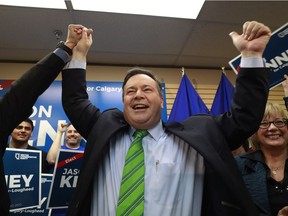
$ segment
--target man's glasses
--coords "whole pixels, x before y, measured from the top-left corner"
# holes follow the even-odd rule
[[[278,128],[281,128],[287,125],[287,119],[282,119],[284,120],[278,119],[273,120],[275,121],[262,121],[260,124],[259,128],[264,129],[266,129],[270,127],[270,126],[272,122],[274,126]]]

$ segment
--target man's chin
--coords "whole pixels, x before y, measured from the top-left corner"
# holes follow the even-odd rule
[[[74,146],[77,147],[78,143],[76,142],[69,142],[69,146],[73,146],[74,148]]]
[[[22,142],[27,142],[29,140],[26,138],[18,138],[17,141]]]

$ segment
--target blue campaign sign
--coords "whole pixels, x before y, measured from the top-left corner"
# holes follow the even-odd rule
[[[76,186],[78,179],[81,164],[83,155],[83,151],[60,149],[56,160],[53,177],[52,183],[49,194],[48,199],[47,207],[52,209],[63,208],[67,208]]]
[[[40,96],[36,102],[33,107],[33,111],[30,117],[33,121],[35,127],[34,128],[29,144],[47,152],[48,152],[51,145],[56,135],[58,122],[69,121],[62,107],[61,96],[62,90],[61,85],[61,81],[54,81],[48,89]],[[90,99],[92,103],[96,105],[102,111],[109,108],[117,108],[123,111],[122,92],[122,82],[103,82],[87,81],[87,91]],[[12,80],[0,80],[0,96],[2,96],[9,88],[11,84]],[[166,98],[164,98],[164,105],[162,112],[162,117],[163,121],[167,121],[167,117]],[[165,85],[163,82],[162,87],[164,97],[165,97]],[[64,140],[62,140],[62,146]]]
[[[10,211],[20,210],[26,208],[39,207],[41,199],[41,184],[40,180],[41,166],[41,151],[36,150],[16,149],[7,148],[3,158],[4,167],[5,173],[5,177],[9,195],[11,200]]]
[[[272,35],[268,44],[267,45],[263,55],[267,67],[271,68],[271,73],[269,83],[270,88],[272,88],[280,84],[284,79],[284,74],[288,74],[288,23],[285,24],[272,33]],[[237,74],[239,70],[239,67],[241,58],[242,57],[238,56],[236,58],[232,59],[229,63],[232,68],[235,72]]]
[[[51,213],[51,209],[47,209],[46,207],[47,205],[47,201],[50,188],[52,180],[53,175],[51,174],[42,174],[41,177],[41,200],[41,207],[30,208],[26,209],[18,210],[10,213],[11,216],[31,216],[32,213],[33,215],[34,216],[49,216]]]

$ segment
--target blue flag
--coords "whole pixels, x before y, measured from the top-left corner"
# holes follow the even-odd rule
[[[234,92],[234,88],[233,86],[224,73],[222,73],[221,79],[212,105],[211,108],[210,114],[215,115],[221,114],[230,110],[230,107],[232,99]]]
[[[180,84],[174,103],[169,117],[168,122],[177,121],[181,121],[192,115],[196,114],[205,113],[209,113],[209,110],[190,82],[190,81],[184,72]]]

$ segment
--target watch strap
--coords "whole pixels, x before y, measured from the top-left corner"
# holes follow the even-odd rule
[[[63,50],[69,54],[71,57],[72,53],[72,49],[65,45],[64,41],[61,41],[57,44],[56,48],[59,48]]]

